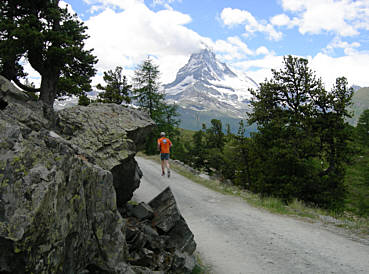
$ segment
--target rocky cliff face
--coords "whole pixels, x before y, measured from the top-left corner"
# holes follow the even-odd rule
[[[140,112],[115,105],[95,105],[87,107],[75,107],[58,112],[53,119],[45,118],[40,102],[33,101],[26,95],[0,76],[0,273],[134,273],[138,271],[129,264],[130,252],[126,240],[127,220],[122,217],[120,213],[138,186],[142,174],[134,158],[137,147],[154,125],[150,119]],[[140,270],[150,274],[149,269]]]

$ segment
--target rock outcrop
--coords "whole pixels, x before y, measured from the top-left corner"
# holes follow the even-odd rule
[[[72,117],[70,125],[64,118],[71,113],[61,113],[57,120],[61,126],[51,130],[52,123],[44,115],[42,105],[32,100],[1,77],[0,82],[1,89],[0,98],[0,236],[1,245],[0,258],[0,272],[5,273],[23,273],[27,272],[48,273],[60,272],[73,273],[84,271],[96,272],[125,273],[135,273],[126,262],[128,257],[128,250],[125,238],[126,221],[121,217],[117,207],[116,185],[122,189],[130,189],[121,198],[127,200],[137,186],[140,174],[137,167],[125,179],[134,181],[134,185],[122,186],[128,181],[115,179],[113,170],[127,162],[131,167],[136,144],[126,136],[128,131],[148,130],[154,125],[147,117],[141,118],[139,113],[127,109],[126,119],[130,120],[132,115],[136,115],[138,126],[128,125],[126,132],[122,128],[115,133],[108,130],[94,133],[111,137],[111,148],[108,147],[109,137],[105,142],[100,140],[106,150],[94,151],[94,141],[91,131],[84,131],[85,139],[79,143],[77,137],[80,129],[87,128],[84,120]],[[96,110],[101,109],[109,114],[109,108],[115,110],[116,106],[96,106]],[[81,111],[79,106],[74,112],[87,118],[91,113]],[[97,123],[102,123],[101,119],[95,123],[90,120],[91,127],[98,128]],[[76,126],[71,133],[67,131],[69,125]],[[121,108],[120,118],[125,109]]]
[[[163,271],[166,273],[191,273],[195,265],[195,260],[192,255],[196,248],[196,244],[194,240],[194,236],[180,213],[173,195],[169,187],[147,204],[142,202],[137,205],[132,205],[128,207],[127,215],[127,232],[126,237],[129,249],[130,256],[129,260],[130,264],[139,267],[144,267],[158,271]]]
[[[146,115],[138,111],[111,104],[96,104],[86,107],[79,106],[59,111],[52,117],[45,117],[42,104],[20,91],[0,75],[0,273],[152,273],[153,268],[133,264],[130,247],[127,243],[126,228],[131,226],[120,212],[126,212],[126,203],[131,199],[133,191],[138,187],[142,174],[134,158],[137,146],[143,143],[145,137],[154,125]],[[172,240],[170,269],[184,269],[184,263],[188,264],[192,249],[185,251],[182,241]],[[158,242],[151,240],[151,246],[160,246],[162,229],[158,226],[146,226],[145,231],[154,235],[159,234]],[[181,228],[173,227],[166,232],[169,238],[171,232],[182,236],[183,223]],[[151,205],[153,213],[142,217],[147,220],[154,217],[158,207]],[[163,249],[150,249],[144,246],[139,252],[155,252]],[[184,221],[178,211],[177,224]],[[141,230],[141,224],[137,224],[137,229]]]
[[[144,143],[146,137],[154,125],[151,119],[134,109],[130,109],[114,104],[93,104],[86,107],[75,107],[64,109],[58,112],[57,119],[57,126],[62,136],[79,149],[79,153],[91,162],[109,171],[113,174],[113,181],[115,189],[117,193],[117,202],[119,207],[123,206],[131,199],[133,191],[138,187],[142,173],[137,164],[134,158],[136,151],[136,145]]]

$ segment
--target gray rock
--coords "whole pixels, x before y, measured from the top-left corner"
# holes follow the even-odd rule
[[[33,130],[39,131],[42,128],[50,128],[53,124],[53,117],[48,117],[52,119],[44,118],[44,106],[42,102],[34,101],[32,98],[22,91],[18,89],[5,78],[0,75],[0,111],[5,115],[9,117],[13,117],[15,121],[20,122],[28,127]]]
[[[44,107],[42,103],[34,100],[0,76],[0,273],[183,273],[191,268],[192,253],[196,246],[192,234],[179,211],[172,193],[169,188],[152,200],[149,205],[142,203],[137,206],[126,206],[134,191],[139,185],[142,174],[134,158],[136,151],[154,125],[147,116],[135,110],[112,104],[96,104],[86,107],[77,106],[54,113]],[[122,218],[121,212],[133,217],[126,219]]]
[[[154,210],[154,217],[152,221],[152,224],[164,232],[169,237],[167,243],[168,247],[177,249],[182,252],[186,252],[192,255],[196,248],[196,244],[194,240],[194,236],[181,214],[177,206],[174,196],[169,187],[167,187],[164,191],[154,198],[149,204]]]
[[[153,210],[150,206],[143,202],[142,201],[139,205],[135,206],[131,209],[131,213],[136,217],[139,219],[143,220],[144,219],[151,218],[153,215]]]
[[[177,249],[182,252],[186,252],[189,254],[193,254],[196,248],[196,244],[194,240],[194,236],[190,229],[189,228],[183,217],[181,216],[180,220],[176,223],[172,230],[167,234],[169,238],[167,242],[168,247],[173,247]]]
[[[127,251],[124,232],[125,222],[117,211],[112,173],[87,162],[80,158],[73,149],[60,142],[55,148],[47,146],[49,137],[35,131],[27,137],[19,134],[17,140],[13,140],[14,144],[11,150],[1,151],[2,157],[0,161],[1,175],[1,182],[0,189],[2,205],[0,211],[0,238],[11,242],[11,248],[15,256],[21,257],[22,263],[15,260],[1,260],[0,270],[11,269],[15,273],[21,273],[20,266],[26,266],[27,272],[47,273],[63,271],[71,273],[92,263],[107,271],[113,271],[119,263],[125,261]],[[0,130],[0,137],[1,143],[7,142],[6,131]],[[0,113],[0,121],[4,114]]]
[[[134,217],[128,218],[127,235],[126,235],[130,253],[130,263],[134,265],[143,266],[153,269],[159,269],[168,273],[191,273],[195,266],[195,260],[193,253],[197,247],[192,233],[179,211],[174,197],[169,187],[152,200],[149,204],[155,213],[151,217],[140,220]],[[130,210],[134,210],[132,207]]]
[[[152,271],[151,269],[144,267],[137,266],[133,266],[132,268],[136,274],[162,274],[166,273],[162,271]]]
[[[181,216],[174,197],[169,187],[168,187],[152,200],[148,203],[153,209],[155,213],[154,215],[153,224],[158,228],[165,232],[169,232],[179,220],[180,220]]]
[[[125,232],[127,224],[118,211],[116,192],[122,204],[132,195],[132,191],[137,187],[141,174],[133,157],[136,149],[135,141],[140,141],[153,126],[153,122],[137,111],[118,106],[99,106],[88,108],[77,107],[72,110],[58,113],[55,125],[53,117],[45,116],[43,105],[17,89],[0,75],[0,272],[5,273],[135,273],[128,264],[128,249]]]
[[[143,231],[146,235],[155,236],[155,237],[159,236],[158,232],[149,225],[145,224],[143,226]]]
[[[154,125],[153,121],[147,116],[135,109],[128,108],[114,104],[105,104],[95,103],[86,107],[82,106],[77,106],[61,110],[57,114],[57,124],[60,135],[69,140],[69,142],[76,146],[80,149],[80,153],[90,161],[112,172],[115,190],[116,190],[118,207],[123,207],[127,201],[131,200],[133,191],[138,188],[142,173],[137,164],[134,158],[136,151],[136,146],[145,140],[145,136],[150,132]]]

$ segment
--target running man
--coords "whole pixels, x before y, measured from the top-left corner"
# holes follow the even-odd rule
[[[167,171],[168,179],[170,176],[170,170],[169,159],[170,149],[172,146],[172,145],[171,141],[167,138],[165,136],[165,132],[161,132],[160,134],[160,138],[157,141],[157,147],[160,152],[161,164],[162,172],[162,176],[165,176],[165,167],[167,167]]]

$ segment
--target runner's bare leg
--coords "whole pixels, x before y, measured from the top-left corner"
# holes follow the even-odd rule
[[[161,162],[162,174],[165,174],[165,160],[161,160]]]

